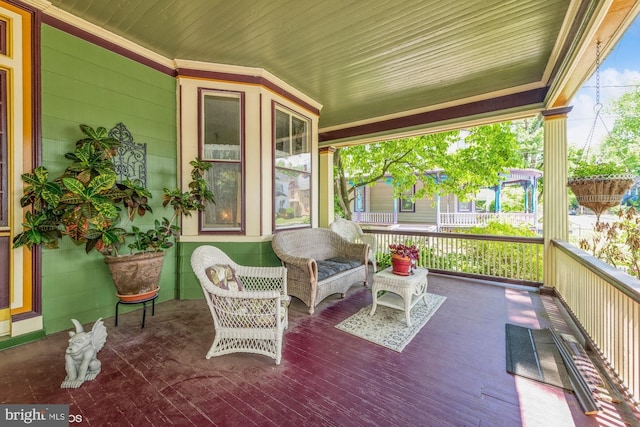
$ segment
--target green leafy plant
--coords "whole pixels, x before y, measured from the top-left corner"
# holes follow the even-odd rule
[[[635,208],[631,207],[627,209],[619,209],[617,215],[617,220],[610,223],[598,221],[595,225],[594,232],[589,238],[581,239],[579,243],[580,248],[615,267],[625,270],[629,274],[640,279],[640,219]]]
[[[573,166],[569,171],[569,175],[572,179],[593,177],[600,176],[607,176],[624,174],[628,172],[625,166],[614,162],[601,162],[582,160],[575,162]]]
[[[390,244],[389,247],[390,253],[398,255],[402,257],[407,257],[413,260],[417,260],[419,255],[419,249],[414,245],[406,245],[401,243],[399,244]]]
[[[115,256],[119,254],[119,248],[129,240],[128,247],[132,253],[145,252],[161,252],[171,247],[181,228],[174,223],[181,215],[190,216],[192,212],[203,211],[208,202],[214,202],[213,194],[209,189],[204,175],[211,165],[198,159],[189,162],[193,168],[188,192],[182,192],[179,188],[163,190],[162,207],[170,206],[174,211],[170,219],[156,220],[152,229],[144,230],[132,224],[136,216],[142,216],[152,211],[148,201],[152,196],[149,190],[143,187],[140,181],[125,180],[118,184],[113,158],[120,143],[117,139],[110,137],[104,127],[93,128],[87,125],[79,125],[84,137],[77,141],[74,152],[64,155],[71,163],[62,175],[50,181],[48,170],[40,165],[31,173],[22,174],[22,178],[26,185],[20,206],[31,208],[25,215],[24,231],[15,236],[13,240],[14,247],[41,245],[50,248],[57,248],[61,239],[66,235],[77,244],[84,244],[87,254],[95,249],[105,255]]]

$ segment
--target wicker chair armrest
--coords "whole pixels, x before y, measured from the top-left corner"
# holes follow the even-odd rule
[[[317,278],[317,265],[316,260],[312,258],[298,257],[290,255],[289,254],[280,252],[278,255],[284,265],[294,277],[309,276],[311,280]]]
[[[337,246],[337,250],[340,256],[351,259],[356,259],[360,260],[363,264],[367,264],[369,251],[370,251],[370,246],[365,243],[355,243],[349,242],[345,240],[341,240]]]
[[[364,243],[369,245],[372,251],[376,252],[377,248],[377,243],[376,236],[371,234],[363,234],[360,236],[360,240]]]

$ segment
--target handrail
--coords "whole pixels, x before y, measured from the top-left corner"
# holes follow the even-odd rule
[[[556,267],[553,279],[557,293],[577,323],[586,334],[591,346],[598,351],[619,381],[631,400],[638,404],[640,400],[640,281],[624,272],[563,241],[552,240],[553,250]]]
[[[635,279],[626,273],[566,242],[556,240],[552,240],[553,245],[569,256],[578,263],[622,292],[636,302],[640,304],[640,280]]]
[[[542,258],[543,238],[537,237],[482,235],[459,233],[364,228],[364,233],[375,234],[377,241],[378,257],[389,256],[389,243],[409,242],[419,247],[420,251],[418,266],[425,267],[432,271],[447,274],[489,280],[508,282],[521,285],[542,286],[542,272],[543,262]]]

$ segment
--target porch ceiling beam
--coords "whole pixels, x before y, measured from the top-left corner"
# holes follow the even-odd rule
[[[525,107],[542,109],[543,102],[549,88],[545,87],[526,91],[439,109],[385,120],[328,131],[320,131],[319,138],[320,143],[328,143],[333,141],[375,134],[421,126],[426,126],[441,122],[487,114],[488,113],[499,113],[509,110],[525,108]]]

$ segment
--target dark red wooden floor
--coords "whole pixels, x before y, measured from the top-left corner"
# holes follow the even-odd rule
[[[428,292],[447,296],[446,301],[401,354],[336,330],[335,325],[371,302],[370,292],[361,286],[353,286],[344,300],[331,296],[309,317],[300,301],[294,300],[290,310],[290,326],[285,335],[281,366],[265,356],[245,354],[229,355],[208,360],[204,358],[213,338],[212,322],[204,300],[158,303],[155,317],[147,316],[146,327],[140,330],[141,310],[120,315],[118,328],[113,327],[113,318],[105,319],[109,337],[99,356],[103,368],[97,379],[77,389],[59,389],[65,375],[64,354],[68,337],[66,332],[50,335],[39,341],[0,352],[0,403],[70,404],[70,414],[81,415],[83,422],[71,425],[104,426],[240,426],[251,425],[292,426],[605,426],[624,426],[638,419],[619,412],[619,405],[608,404],[599,416],[585,416],[573,394],[505,372],[505,322],[536,328],[557,325],[563,319],[552,298],[519,290],[467,282],[433,275],[430,279]]]

